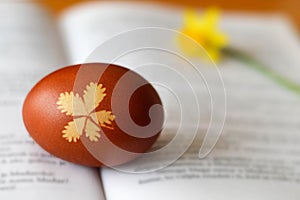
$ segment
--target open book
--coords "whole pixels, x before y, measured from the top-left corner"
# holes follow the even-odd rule
[[[202,160],[198,157],[203,134],[208,130],[211,116],[205,105],[209,98],[204,95],[200,104],[201,114],[200,124],[187,124],[186,135],[190,135],[188,127],[197,127],[200,137],[196,137],[189,149],[175,162],[159,170],[147,173],[127,173],[110,168],[94,169],[71,164],[51,156],[34,143],[23,126],[21,115],[21,107],[26,94],[35,83],[47,74],[63,66],[89,61],[108,62],[108,55],[89,57],[93,51],[114,36],[122,32],[142,27],[158,27],[177,30],[182,24],[182,9],[178,8],[173,9],[156,6],[123,3],[93,3],[81,4],[68,10],[58,19],[54,19],[48,12],[36,5],[21,3],[0,3],[0,70],[1,74],[0,119],[0,199],[61,200],[69,199],[76,200],[102,200],[176,199],[237,200],[265,200],[300,199],[300,193],[300,118],[300,97],[282,88],[272,81],[236,60],[224,59],[218,66],[225,86],[227,99],[225,124],[222,130],[222,136],[212,152]],[[279,73],[300,84],[300,44],[297,35],[287,19],[278,15],[263,15],[232,13],[225,13],[221,23],[222,30],[229,34],[231,45],[248,53]],[[154,59],[162,59],[154,55],[146,58],[135,53],[133,57],[115,62],[134,70],[136,64],[150,63]],[[159,148],[174,136],[173,128],[178,128],[170,113],[168,126],[153,148]],[[216,69],[204,66],[201,72],[211,81],[214,92],[222,98],[222,88],[218,87],[216,76],[210,72]],[[162,91],[163,103],[172,112],[176,113],[178,108],[176,102]],[[150,80],[154,77],[167,77],[168,73],[149,72],[136,70]],[[111,46],[107,54],[114,54],[114,50],[136,42],[120,40],[117,46]],[[151,162],[131,166],[133,170],[138,171],[155,165],[157,160]],[[171,148],[169,154],[160,155],[160,160],[167,159],[173,153]],[[219,123],[212,124],[222,129],[222,119]],[[205,88],[200,80],[198,90]],[[150,34],[144,36],[150,38],[155,36]],[[194,112],[193,106],[188,112]]]

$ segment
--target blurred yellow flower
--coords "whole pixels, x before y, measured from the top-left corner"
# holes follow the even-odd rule
[[[219,61],[222,49],[228,45],[228,41],[227,36],[218,29],[218,25],[220,17],[220,10],[214,9],[208,9],[202,16],[197,14],[195,11],[191,10],[186,11],[184,15],[184,25],[181,31],[184,35],[192,39],[203,47],[210,57],[212,59],[215,61]],[[190,40],[185,37],[179,37],[179,43],[181,47],[184,52],[191,56],[203,56],[203,49],[201,49],[194,44]]]
[[[189,10],[185,12],[184,17],[184,24],[181,30],[181,35],[177,38],[180,46],[184,52],[190,56],[194,56],[201,57],[205,59],[211,59],[217,63],[220,59],[221,55],[237,60],[250,67],[260,73],[264,75],[283,87],[291,91],[300,96],[300,85],[292,81],[266,66],[262,63],[246,53],[240,50],[233,47],[228,46],[228,40],[227,35],[223,33],[218,29],[218,25],[220,17],[220,11],[216,9],[212,8],[207,10],[203,15],[199,15],[193,10]]]

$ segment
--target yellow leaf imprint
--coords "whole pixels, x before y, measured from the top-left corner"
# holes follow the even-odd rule
[[[83,134],[84,132],[86,137],[90,139],[90,141],[97,142],[101,136],[100,134],[101,130],[100,126],[101,127],[112,129],[114,128],[107,125],[111,125],[115,118],[111,111],[104,110],[97,112],[95,110],[100,104],[106,96],[105,92],[107,88],[103,88],[103,85],[91,82],[86,88],[83,92],[83,98],[77,93],[69,92],[61,93],[58,99],[57,104],[58,108],[61,112],[74,117],[74,120],[68,123],[64,128],[62,137],[66,139],[67,141],[76,143]]]

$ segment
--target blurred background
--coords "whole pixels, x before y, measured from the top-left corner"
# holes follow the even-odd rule
[[[198,105],[190,103],[188,94],[195,94],[187,89],[183,89],[182,81],[163,70],[147,74],[142,74],[148,80],[162,80],[167,83],[166,76],[174,90],[158,90],[170,117],[169,130],[166,134],[165,144],[169,142],[178,125],[184,124],[189,128],[199,128],[200,138],[212,127],[213,135],[205,145],[195,143],[197,147],[210,150],[222,131],[222,138],[205,164],[197,164],[199,151],[192,149],[196,153],[191,159],[197,158],[192,166],[204,167],[195,169],[212,179],[189,186],[182,190],[182,185],[171,185],[166,181],[151,190],[146,190],[153,195],[170,188],[169,192],[174,196],[173,192],[186,192],[190,198],[189,191],[200,192],[204,191],[219,197],[206,199],[218,199],[225,196],[229,199],[241,199],[240,194],[251,199],[300,199],[300,133],[300,73],[299,69],[300,57],[300,0],[171,0],[149,1],[129,1],[131,2],[161,4],[171,7],[180,6],[204,9],[214,6],[226,12],[238,12],[236,17],[227,18],[227,24],[223,23],[224,32],[230,36],[230,46],[241,51],[226,51],[234,60],[225,58],[215,69],[201,65],[201,79],[186,66],[187,62],[175,53],[165,54],[153,53],[148,56],[147,51],[136,51],[122,60],[122,66],[140,67],[146,64],[159,63],[155,69],[165,69],[160,66],[171,66],[175,73],[184,72],[192,75],[184,78],[194,84],[195,91],[199,91],[201,114],[201,122],[200,126],[192,121],[191,113],[195,114],[194,120],[198,115]],[[17,6],[1,5],[0,10],[0,83],[6,87],[0,87],[0,134],[11,134],[27,136],[21,117],[21,110],[25,96],[35,83],[47,74],[60,67],[89,61],[106,62],[113,60],[129,50],[140,50],[135,47],[145,47],[151,41],[179,49],[173,42],[175,37],[165,34],[164,39],[158,34],[147,34],[132,35],[124,40],[110,38],[124,31],[144,26],[165,27],[177,30],[182,24],[183,16],[162,10],[156,13],[147,7],[138,11],[140,15],[126,17],[134,8],[129,4],[121,14],[114,18],[120,11],[108,6],[99,11],[100,7],[88,7],[80,11],[64,13],[69,8],[89,0],[0,0],[0,2],[35,2],[53,12],[58,18],[57,23],[45,12],[35,9],[35,5]],[[73,190],[78,187],[77,179],[82,183],[89,177],[80,171],[60,170],[54,168],[49,173],[55,174],[59,171],[63,180],[69,175],[69,188],[58,184],[57,188],[66,188],[66,195],[82,197],[81,190]],[[105,184],[114,190],[113,194],[124,194],[117,189],[128,192],[130,199],[135,196],[140,197],[133,193],[145,190],[131,189],[125,173],[121,182],[119,177]],[[30,182],[19,192],[14,191],[6,198],[0,195],[0,199],[17,199],[13,195],[22,195],[23,199],[41,199],[39,195],[34,198],[26,198],[22,191],[30,191],[34,194],[43,190],[37,182],[38,188]],[[257,13],[280,13],[286,15],[298,30],[296,34],[286,21],[278,18],[252,18]],[[29,170],[51,169],[46,162],[35,162],[31,165],[16,164],[16,169]],[[15,145],[7,150],[8,159],[12,159],[10,151],[17,155],[24,155],[15,153],[31,147]],[[0,159],[0,173],[5,169],[9,175],[12,167],[3,165]],[[62,196],[59,190],[49,187],[50,194]],[[187,123],[181,119],[181,110],[187,111]],[[176,90],[183,97],[183,101],[178,100],[172,92]],[[239,18],[245,12],[252,12],[251,17]],[[182,135],[179,146],[185,148],[181,141],[190,141]],[[150,18],[139,18],[146,10]],[[51,139],[49,144],[64,144]],[[154,198],[146,192],[142,198]],[[218,180],[220,171],[226,174]],[[0,136],[0,145],[6,143],[5,136],[2,144]],[[298,84],[295,88],[289,80]],[[158,46],[160,51],[168,48]],[[231,177],[243,180],[236,182]],[[184,171],[190,167],[179,164],[184,167]],[[211,39],[207,44],[215,44]],[[226,115],[226,123],[224,127],[224,115]],[[150,169],[146,165],[140,169]],[[261,75],[267,75],[272,81]],[[30,146],[35,143],[23,143]],[[214,34],[208,33],[209,39]],[[210,170],[210,165],[217,171]],[[117,41],[110,44],[106,41]],[[58,140],[62,138],[60,131]],[[60,149],[53,145],[52,149]],[[188,106],[183,110],[182,105]],[[168,155],[164,152],[161,157]],[[206,175],[206,171],[213,173]],[[195,199],[199,199],[200,193]],[[99,46],[100,52],[96,51]]]
[[[238,0],[165,0],[149,1],[145,0],[143,1],[130,1],[133,2],[141,2],[157,4],[163,4],[173,6],[185,6],[198,7],[203,8],[211,6],[215,6],[224,10],[235,11],[242,11],[269,12],[267,13],[274,12],[278,12],[283,13],[288,15],[296,26],[299,33],[300,29],[300,0],[252,0],[248,1]],[[88,0],[36,0],[36,2],[40,3],[52,10],[54,13],[59,14],[63,10],[73,5],[83,2],[90,1]],[[106,1],[104,0],[96,0],[99,1]],[[112,0],[108,0],[111,2]]]

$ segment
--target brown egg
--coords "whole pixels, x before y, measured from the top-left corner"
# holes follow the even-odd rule
[[[163,110],[161,101],[157,93],[150,83],[136,73],[132,71],[122,67],[110,64],[92,63],[66,67],[56,71],[48,75],[35,85],[28,95],[24,103],[23,110],[23,120],[28,131],[34,140],[43,148],[50,153],[58,157],[71,162],[88,166],[113,166],[122,164],[132,160],[148,150],[156,140],[162,128],[163,122]]]

